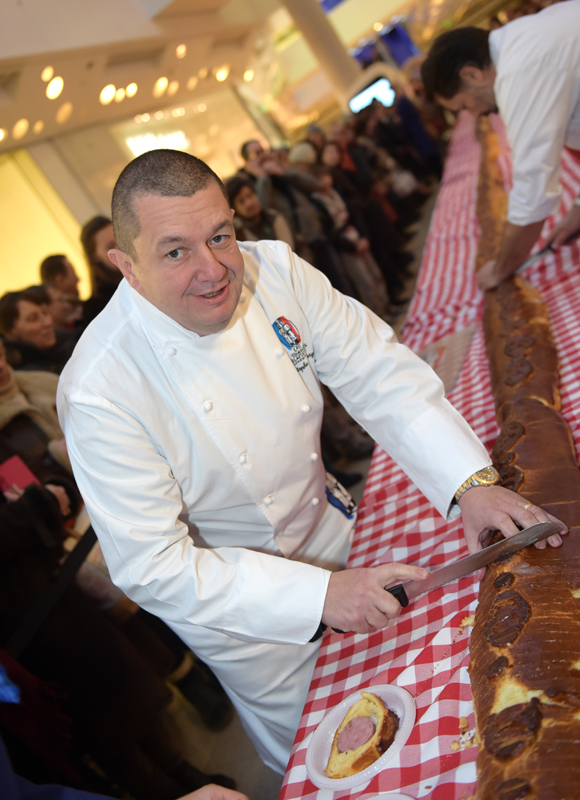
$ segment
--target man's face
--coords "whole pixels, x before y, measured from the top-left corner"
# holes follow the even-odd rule
[[[496,101],[494,91],[495,69],[491,66],[483,70],[472,66],[466,66],[461,69],[459,74],[462,82],[460,89],[453,97],[448,99],[435,94],[435,100],[439,105],[456,113],[462,110],[466,110],[476,117],[484,116],[497,111]]]
[[[247,161],[249,162],[253,161],[257,159],[265,153],[264,149],[260,142],[256,141],[251,141],[247,146]]]
[[[233,202],[234,209],[239,216],[248,219],[258,218],[262,210],[260,202],[256,194],[252,188],[248,186],[244,186],[237,194]]]
[[[51,317],[53,324],[55,328],[65,328],[71,311],[71,305],[60,290],[53,286],[47,286],[46,288],[52,302],[46,308]]]
[[[78,288],[79,279],[75,271],[73,266],[69,260],[65,258],[63,262],[65,269],[65,274],[56,276],[55,281],[55,285],[63,294],[72,299],[79,299]]]
[[[333,143],[328,143],[324,148],[322,154],[322,162],[325,166],[332,167],[337,166],[340,162],[341,158],[341,154],[338,146]]]
[[[51,317],[46,306],[40,306],[26,300],[20,300],[17,304],[19,315],[12,329],[8,332],[7,337],[11,339],[19,339],[30,343],[41,349],[49,348],[56,343],[56,336]]]
[[[237,306],[242,288],[244,269],[243,259],[236,242],[232,219],[233,215],[217,183],[213,180],[209,186],[190,197],[164,197],[150,194],[135,200],[135,210],[139,219],[141,232],[134,242],[137,261],[119,249],[111,250],[110,255],[132,287],[157,308],[185,328],[203,336],[219,332],[227,326]]]

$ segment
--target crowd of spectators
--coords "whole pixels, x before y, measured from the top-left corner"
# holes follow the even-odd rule
[[[432,182],[442,176],[439,143],[425,125],[419,103],[402,91],[393,109],[376,102],[352,117],[334,122],[326,133],[315,125],[309,127],[306,139],[295,144],[288,152],[268,150],[257,140],[245,142],[241,149],[244,166],[226,183],[236,215],[237,235],[239,239],[275,238],[287,242],[298,255],[311,263],[326,275],[335,288],[360,300],[385,319],[392,319],[406,302],[405,283],[413,257],[404,248],[411,235],[409,228],[418,218],[421,206],[431,191]]]
[[[96,216],[83,227],[82,238],[93,289],[90,299],[81,303],[78,291],[79,277],[65,255],[49,255],[40,266],[41,283],[0,297],[0,462],[5,468],[0,483],[0,663],[25,685],[32,684],[48,698],[46,708],[0,705],[0,731],[17,773],[37,783],[60,782],[116,796],[127,791],[137,800],[173,800],[212,782],[233,789],[234,781],[225,775],[206,775],[185,759],[168,717],[172,685],[196,708],[202,723],[213,730],[226,726],[234,714],[231,704],[215,677],[163,622],[141,610],[113,585],[98,558],[85,562],[16,662],[4,650],[40,604],[65,553],[64,542],[72,535],[67,523],[75,517],[81,505],[56,412],[57,379],[85,326],[107,305],[122,277],[116,266],[108,260],[107,251],[115,246],[110,219]],[[98,766],[97,770],[87,768],[86,759]],[[31,481],[24,490],[17,485]]]
[[[186,760],[168,722],[171,682],[198,711],[204,724],[216,730],[228,724],[234,710],[212,672],[196,658],[164,623],[141,610],[112,584],[97,554],[81,566],[38,631],[15,660],[4,651],[44,597],[64,556],[71,523],[82,506],[55,409],[58,378],[84,329],[112,298],[123,276],[107,255],[116,244],[110,218],[97,215],[82,228],[81,238],[91,281],[91,297],[82,302],[78,290],[79,278],[65,254],[48,255],[40,266],[40,283],[0,297],[0,666],[22,690],[24,700],[17,708],[0,702],[0,731],[16,772],[37,783],[57,782],[116,796],[128,792],[137,800],[172,800],[212,782],[234,789],[234,780],[222,775],[206,775]],[[352,118],[334,123],[327,133],[311,125],[306,138],[287,151],[266,150],[259,141],[246,142],[242,148],[243,167],[226,183],[235,216],[236,234],[240,240],[279,239],[323,272],[337,289],[360,300],[384,319],[391,319],[406,301],[404,286],[412,258],[405,249],[409,231],[441,170],[436,143],[422,149],[406,130],[405,115],[376,104]],[[352,460],[370,456],[375,443],[324,389],[323,454],[328,467],[339,459]],[[361,476],[333,471],[347,485]],[[30,479],[26,488],[19,488],[23,468]]]

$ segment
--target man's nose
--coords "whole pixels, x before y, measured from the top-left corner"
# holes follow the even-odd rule
[[[218,260],[210,247],[205,245],[198,254],[196,261],[196,266],[195,277],[198,282],[209,282],[216,283],[222,280],[225,276],[227,271],[225,266]]]

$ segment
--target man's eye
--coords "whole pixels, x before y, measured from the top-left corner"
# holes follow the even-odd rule
[[[228,237],[228,236],[224,234],[219,234],[221,235],[217,235],[212,238],[211,243],[216,244],[220,244],[224,242]]]
[[[183,254],[183,250],[180,248],[178,248],[171,251],[167,254],[169,258],[174,260],[178,258]]]

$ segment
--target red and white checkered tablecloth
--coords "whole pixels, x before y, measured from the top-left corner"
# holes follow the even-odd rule
[[[388,629],[371,635],[325,635],[282,789],[281,800],[328,797],[329,790],[318,790],[308,779],[305,766],[306,749],[312,733],[328,711],[354,691],[378,684],[393,683],[407,689],[416,698],[417,722],[405,747],[368,785],[335,793],[335,797],[369,798],[380,792],[401,792],[412,797],[439,800],[468,800],[476,786],[473,705],[468,671],[470,619],[477,606],[478,584],[471,575],[414,601]],[[463,113],[456,128],[425,251],[420,276],[402,339],[415,350],[476,322],[477,327],[458,382],[449,399],[466,418],[487,447],[491,447],[498,433],[481,326],[482,297],[476,288],[473,269],[479,231],[475,213],[475,204],[480,148],[474,137],[474,119]],[[460,521],[449,523],[443,520],[386,453],[377,448],[371,465],[348,566],[370,566],[386,561],[403,561],[434,569],[467,554]],[[569,423],[580,453],[580,250],[578,241],[528,268],[525,277],[541,291],[548,306],[560,358],[563,413]],[[546,225],[548,231],[570,206],[580,187],[580,164],[565,152],[562,161],[563,199],[558,213]],[[508,185],[510,178],[509,151],[500,119],[492,120],[502,145],[501,167]]]

